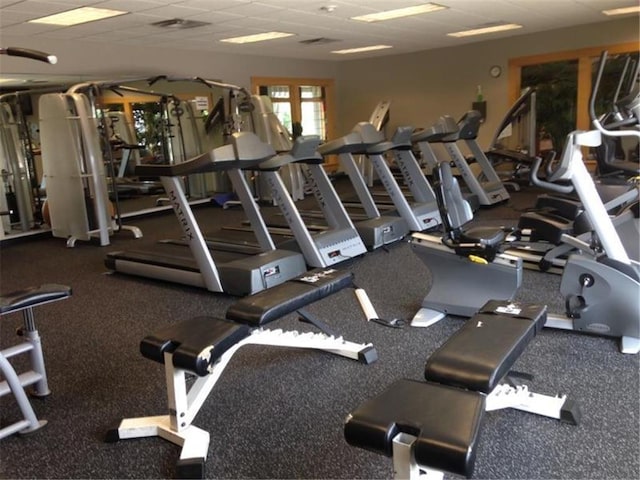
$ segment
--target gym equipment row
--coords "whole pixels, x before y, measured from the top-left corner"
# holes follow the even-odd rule
[[[472,297],[472,304],[462,306],[458,297],[441,311],[472,317],[427,360],[423,381],[399,380],[378,396],[353,409],[343,426],[347,443],[392,457],[397,478],[442,478],[444,471],[471,477],[475,466],[477,445],[485,411],[512,408],[576,424],[580,416],[576,404],[564,395],[552,397],[534,393],[518,382],[510,370],[529,343],[544,326],[564,328],[620,338],[623,353],[640,353],[640,315],[636,302],[640,284],[640,265],[629,257],[583,162],[582,147],[599,145],[603,135],[640,137],[637,130],[612,131],[595,118],[594,103],[607,53],[603,54],[590,103],[595,130],[571,132],[557,168],[549,173],[548,181],[571,181],[590,218],[602,250],[596,254],[574,253],[568,259],[561,283],[569,312],[565,318],[548,314],[545,307],[511,302],[521,276],[521,259],[509,263],[505,290],[487,292],[485,298]],[[265,291],[254,291],[228,308],[224,318],[198,317],[179,322],[145,337],[140,344],[142,356],[164,364],[167,383],[168,415],[126,419],[106,435],[109,442],[130,438],[160,436],[182,447],[177,469],[180,477],[204,477],[210,434],[192,423],[235,352],[245,344],[272,345],[322,350],[368,364],[378,359],[374,346],[346,341],[303,308],[342,289],[354,286],[351,275],[331,268],[299,273]],[[464,221],[471,213],[447,162],[434,168],[439,179],[434,192],[445,231],[444,238],[414,232],[411,247],[420,256],[440,256],[439,260],[425,262],[429,268],[447,270],[451,275],[433,274],[438,287],[455,281],[457,291],[473,291],[478,285],[463,286],[467,278],[495,287],[491,266],[500,259],[502,244],[508,240],[508,230],[483,227],[464,229]],[[242,169],[260,167],[275,174],[281,163],[298,161],[319,165],[318,138],[298,138],[289,154],[275,155],[275,150],[249,132],[235,132],[229,144],[180,164],[138,167],[158,171],[184,226],[184,237],[198,237],[198,243],[206,246],[184,196],[179,177],[190,172],[208,171],[218,166],[236,170],[237,186],[242,186]],[[50,286],[2,297],[0,314],[25,310],[25,329],[36,334],[24,349],[41,353],[31,307],[70,296],[68,287]],[[19,376],[3,361],[15,351],[0,350],[0,367],[26,418],[6,434],[42,426],[29,409]],[[293,312],[323,330],[322,335],[267,330],[261,327]],[[623,125],[635,127],[640,117],[640,105],[637,94]],[[41,359],[33,368],[39,381],[45,377]],[[424,308],[433,308],[432,301],[442,301],[443,293],[427,301]],[[488,269],[482,277],[469,273],[471,268]],[[218,291],[225,284],[216,278]]]
[[[569,255],[562,276],[560,291],[565,300],[566,310],[563,314],[549,314],[546,326],[619,338],[621,352],[635,354],[640,353],[640,306],[636,300],[640,285],[640,264],[629,255],[584,163],[581,147],[598,147],[603,135],[640,137],[637,130],[608,130],[598,120],[594,111],[595,100],[607,56],[604,51],[590,100],[590,108],[595,130],[573,132],[569,135],[561,160],[549,175],[547,182],[570,181],[593,227],[598,243],[597,250],[587,244]],[[507,237],[509,232],[498,228],[475,227],[471,229],[462,228],[472,214],[469,206],[464,200],[447,164],[441,164],[440,169],[442,176],[440,184],[443,210],[440,214],[447,229],[443,238],[414,233],[411,242],[412,249],[425,264],[434,278],[433,286],[423,301],[422,308],[414,318],[416,326],[428,326],[449,314],[470,316],[489,298],[512,299],[521,283],[522,273],[522,259],[509,254]],[[640,96],[636,93],[629,107],[629,114],[624,123],[629,126],[636,126],[640,118]],[[637,196],[635,203],[636,214],[627,221],[635,225],[635,245],[638,246],[637,225]],[[453,293],[458,291],[473,292],[462,299]]]

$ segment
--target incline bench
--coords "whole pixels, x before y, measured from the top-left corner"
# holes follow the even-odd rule
[[[23,327],[18,330],[18,335],[23,337],[24,341],[16,345],[0,350],[0,372],[6,380],[0,381],[0,397],[12,393],[22,413],[23,419],[0,429],[0,440],[14,433],[27,434],[35,431],[46,425],[46,421],[38,420],[29,401],[24,387],[31,386],[31,395],[38,397],[43,397],[50,394],[39,332],[36,327],[33,308],[52,302],[68,298],[71,294],[71,288],[66,286],[54,284],[46,284],[39,287],[33,287],[13,292],[0,296],[0,316],[23,311]],[[30,370],[18,375],[9,361],[10,358],[23,353],[28,353],[30,358]]]
[[[442,478],[445,471],[471,478],[474,469],[477,443],[484,411],[511,408],[547,416],[576,424],[579,418],[577,406],[565,396],[552,397],[531,393],[525,385],[515,386],[504,381],[514,363],[534,336],[541,330],[546,320],[546,306],[524,305],[493,300],[489,302],[426,361],[425,382],[403,379],[394,383],[378,396],[364,403],[348,416],[344,429],[345,439],[351,445],[393,457],[395,478],[409,479],[426,478]]]
[[[105,441],[113,442],[123,439],[158,436],[183,447],[177,466],[177,478],[204,478],[204,468],[209,446],[209,432],[192,425],[193,420],[235,352],[244,345],[254,344],[323,350],[368,364],[377,360],[377,352],[371,344],[364,345],[346,341],[341,337],[319,333],[299,333],[294,331],[270,330],[258,328],[296,310],[307,321],[321,327],[321,323],[308,313],[301,310],[304,306],[328,296],[346,287],[353,287],[353,274],[332,269],[316,269],[287,282],[239,300],[228,309],[225,319],[210,317],[196,317],[167,327],[141,340],[140,349],[144,356],[165,365],[169,414],[161,416],[124,419],[116,429],[109,430]],[[186,376],[198,376],[188,390]]]

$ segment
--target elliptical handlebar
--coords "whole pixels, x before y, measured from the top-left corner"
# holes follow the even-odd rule
[[[543,160],[540,156],[535,156],[531,169],[530,178],[531,182],[536,186],[560,193],[567,194],[573,192],[574,188],[572,185],[560,185],[551,181],[542,180],[538,175],[539,170],[542,164]],[[550,180],[558,180],[562,178],[566,172],[566,167],[563,168],[562,162],[560,162],[555,170],[551,171],[548,167],[547,172],[547,178]],[[551,162],[552,158],[546,158],[547,162]],[[555,152],[550,152],[553,156],[555,158]]]
[[[612,130],[609,128],[637,124],[639,119],[632,116],[630,118],[604,126],[598,118],[595,111],[595,102],[600,85],[608,55],[607,51],[603,50],[600,57],[597,74],[591,92],[589,102],[589,113],[594,127],[602,133],[608,136],[620,137],[629,136],[637,136],[640,140],[640,131],[632,130]]]

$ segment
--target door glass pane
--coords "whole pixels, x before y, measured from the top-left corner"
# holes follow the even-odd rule
[[[324,103],[321,101],[302,101],[301,106],[301,117],[302,133],[304,135],[319,135],[322,140],[326,140],[326,129]]]
[[[318,99],[323,98],[323,87],[319,86],[300,86],[300,95],[301,99]]]
[[[291,106],[290,102],[282,101],[272,101],[273,109],[275,114],[286,129],[290,132],[292,131],[292,123]]]
[[[567,135],[576,128],[577,83],[578,59],[525,66],[522,68],[521,79],[522,87],[532,87],[536,89],[537,95],[536,109],[538,144],[538,151],[543,150],[554,149],[559,152],[563,149],[565,141]]]
[[[290,99],[290,93],[289,86],[267,86],[267,94],[270,98],[275,99]]]
[[[301,123],[303,135],[319,135],[321,139],[326,140],[326,122],[324,98],[324,88],[321,86],[308,85],[299,87],[299,91],[301,102]]]

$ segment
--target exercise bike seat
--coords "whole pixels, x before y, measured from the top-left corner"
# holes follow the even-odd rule
[[[506,238],[506,233],[502,229],[495,227],[475,227],[462,231],[459,235],[457,240],[461,243],[473,243],[483,245],[483,246],[497,248]]]
[[[464,198],[457,181],[451,170],[451,166],[447,163],[442,163],[432,171],[434,175],[438,180],[438,187],[435,192],[445,232],[443,243],[454,250],[460,255],[467,255],[472,254],[481,256],[490,262],[494,259],[499,247],[506,239],[507,233],[500,227],[482,226],[473,227],[465,229],[464,225],[473,220],[473,213],[469,204]]]

